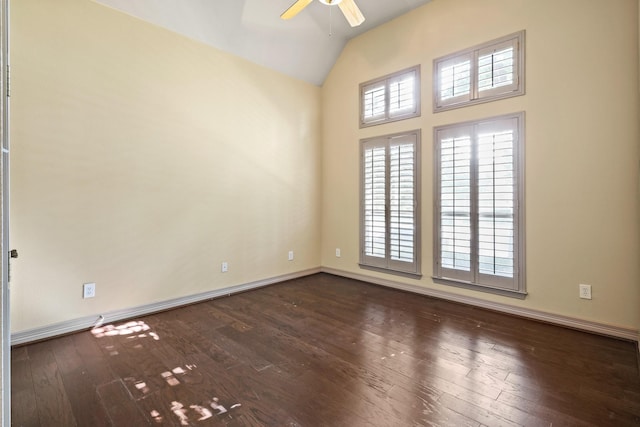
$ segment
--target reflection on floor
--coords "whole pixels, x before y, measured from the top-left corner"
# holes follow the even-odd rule
[[[129,321],[129,322],[116,326],[112,325],[100,326],[92,329],[91,332],[97,338],[118,336],[120,335],[125,336],[129,339],[142,338],[149,336],[156,340],[160,340],[158,336],[155,332],[149,330],[151,328],[143,321]],[[139,334],[134,336],[128,336],[133,334]],[[149,331],[147,334],[143,332]]]
[[[214,397],[204,401],[203,406],[199,404],[191,404],[187,406],[180,402],[175,400],[165,405],[175,415],[182,426],[191,426],[192,420],[199,421],[205,421],[216,415],[221,415],[229,412],[220,402],[219,397]],[[111,325],[94,327],[91,332],[96,339],[107,337],[124,337],[128,340],[150,338],[156,341],[160,340],[159,335],[153,331],[144,321],[129,321],[119,325]],[[184,376],[197,368],[197,364],[185,364],[184,368],[180,366],[160,373],[159,375],[171,388],[182,384],[178,377]],[[144,396],[152,392],[146,381],[134,376],[124,378],[125,383],[133,383],[135,388]],[[148,412],[156,423],[163,424],[165,420],[157,409],[153,409]],[[120,355],[113,344],[107,344],[103,346],[110,356],[116,357]],[[145,346],[139,342],[132,347],[137,350],[142,350]],[[230,406],[231,410],[240,407],[239,402]],[[215,410],[214,414],[209,408]],[[191,412],[196,413],[190,417]]]

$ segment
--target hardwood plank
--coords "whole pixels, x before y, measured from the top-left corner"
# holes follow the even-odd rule
[[[230,369],[242,363],[237,356],[216,344],[214,341],[198,332],[198,325],[184,323],[182,320],[175,320],[170,323],[162,323],[158,326],[160,333],[167,336],[166,332],[172,331],[176,332],[171,335],[170,342],[173,350],[190,363],[199,364],[206,362],[212,362],[218,365],[220,369],[225,370]]]
[[[27,346],[21,346],[17,347],[13,347],[11,350],[11,363],[19,361],[26,360],[28,359],[28,355]]]
[[[69,427],[77,425],[72,406],[70,404],[65,386],[63,381],[52,349],[53,341],[45,341],[29,346],[29,356],[31,363],[31,371],[33,379],[37,407],[41,425],[46,426],[67,426]]]
[[[452,411],[465,415],[467,417],[476,421],[482,425],[488,425],[497,427],[501,427],[505,426],[510,427],[521,425],[520,423],[510,420],[504,417],[505,413],[494,412],[487,408],[458,397],[445,393],[439,398],[438,403]],[[512,409],[506,415],[510,417],[512,416]]]
[[[151,425],[150,421],[132,399],[123,383],[119,379],[112,382],[100,385],[96,390],[104,406],[111,425],[116,426],[136,426]]]
[[[62,337],[52,342],[52,348],[67,394],[71,406],[78,425],[104,426],[110,425],[107,415],[97,393],[97,383],[94,378],[102,378],[102,369],[96,376],[96,370],[92,359],[83,357],[86,352],[81,349],[87,345],[78,338],[88,335],[84,333]]]
[[[73,414],[79,426],[110,426],[107,415],[98,395],[96,386],[91,380],[85,372],[77,370],[72,372],[61,375]]]
[[[12,419],[17,421],[16,425],[27,427],[31,427],[40,426],[38,407],[33,381],[29,359],[23,358],[17,359],[11,362],[11,374],[12,386],[11,413]]]
[[[113,381],[116,377],[112,370],[110,369],[109,364],[105,362],[103,354],[96,340],[90,332],[85,332],[72,335],[77,353],[83,362],[85,370],[92,379],[94,384],[99,385]]]

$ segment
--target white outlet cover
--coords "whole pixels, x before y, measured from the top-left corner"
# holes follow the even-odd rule
[[[96,284],[94,283],[87,283],[83,284],[83,298],[91,298],[95,297],[96,293]]]
[[[294,253],[293,251],[289,251],[288,254],[288,260],[291,261],[294,259]]]
[[[592,292],[591,285],[584,284],[580,284],[579,287],[579,297],[583,299],[592,299]]]
[[[341,250],[340,248],[336,248],[335,253],[336,257],[341,257]]]

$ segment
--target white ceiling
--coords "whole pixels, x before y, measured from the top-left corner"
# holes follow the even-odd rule
[[[100,3],[241,57],[253,62],[316,85],[321,85],[349,39],[422,5],[431,0],[355,0],[367,20],[360,26],[351,29],[338,7],[325,5],[316,0],[293,19],[286,21],[278,17],[296,0],[94,0]]]

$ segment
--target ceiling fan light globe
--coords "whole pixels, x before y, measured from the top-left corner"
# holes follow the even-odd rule
[[[332,6],[333,5],[337,5],[343,0],[318,0],[322,3],[326,5]]]

